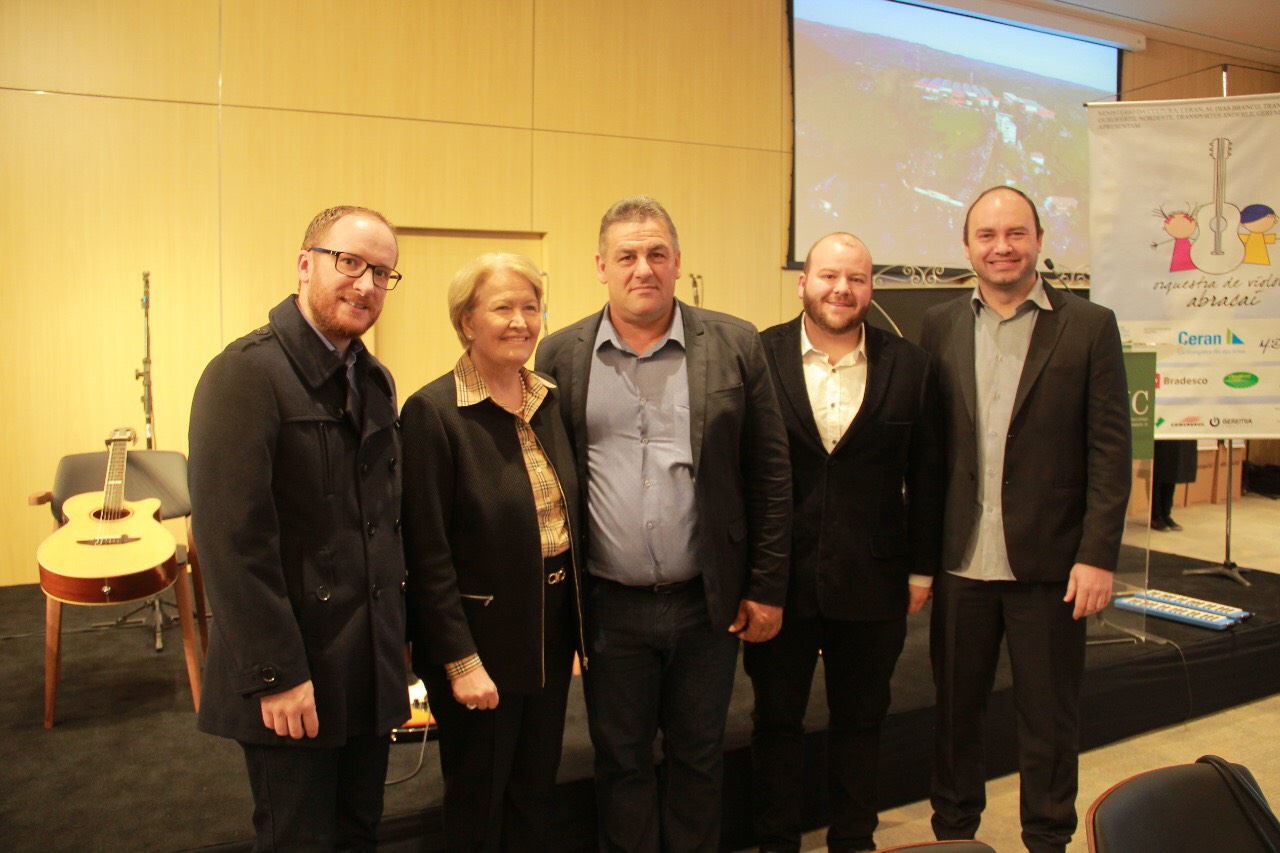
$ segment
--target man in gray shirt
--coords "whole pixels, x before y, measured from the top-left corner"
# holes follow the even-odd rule
[[[673,298],[681,258],[676,228],[660,203],[640,195],[618,202],[602,218],[595,267],[610,296],[606,309],[562,330],[541,343],[536,366],[556,379],[585,497],[587,664],[585,687],[593,746],[601,849],[633,851],[716,851],[719,841],[723,737],[740,638],[754,643],[770,639],[780,627],[787,583],[791,487],[786,435],[758,334],[748,322],[684,304]],[[662,729],[663,783],[659,788],[652,743]]]
[[[996,187],[982,193],[965,218],[964,245],[978,282],[973,292],[927,311],[920,344],[935,359],[946,426],[946,496],[941,569],[936,580],[931,630],[931,653],[938,700],[932,824],[938,839],[974,838],[985,805],[982,721],[1003,637],[1008,647],[1017,707],[1023,843],[1034,853],[1063,852],[1076,827],[1079,698],[1085,658],[1086,618],[1108,606],[1120,546],[1131,476],[1128,397],[1118,325],[1112,311],[1048,286],[1034,270],[1044,234],[1033,202],[1016,188]]]

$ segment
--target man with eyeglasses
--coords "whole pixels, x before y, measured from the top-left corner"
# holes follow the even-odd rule
[[[190,479],[193,527],[214,615],[198,724],[201,731],[236,739],[244,750],[254,802],[255,849],[376,849],[391,729],[409,718],[404,652],[404,564],[400,535],[400,445],[394,384],[390,373],[362,345],[360,336],[375,324],[388,292],[399,282],[396,233],[383,215],[361,207],[334,207],[312,220],[296,260],[299,289],[270,311],[269,324],[232,343],[208,365],[195,391],[190,426]]]

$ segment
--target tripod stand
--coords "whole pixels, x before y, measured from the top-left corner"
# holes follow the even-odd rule
[[[1226,577],[1246,587],[1252,587],[1251,582],[1244,577],[1235,562],[1231,560],[1231,550],[1233,491],[1233,439],[1219,440],[1220,447],[1225,442],[1227,451],[1225,538],[1225,553],[1223,562],[1219,566],[1196,569],[1185,569],[1183,575],[1208,575]]]
[[[138,607],[108,623],[97,623],[94,627],[122,627],[128,625],[143,625],[148,619],[140,615],[149,610],[154,632],[155,649],[157,653],[164,651],[163,628],[180,624],[176,605],[162,599],[160,595],[156,595],[141,603]],[[142,368],[135,370],[135,378],[143,382],[142,404],[144,409],[146,444],[148,450],[156,450],[151,372],[150,298],[149,271],[144,271],[141,305],[144,315],[144,356]],[[173,612],[165,614],[164,607],[172,608]],[[181,571],[187,571],[184,562]]]

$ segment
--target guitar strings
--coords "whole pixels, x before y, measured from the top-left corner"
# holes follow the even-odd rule
[[[121,451],[124,444],[124,438],[114,438],[109,441],[110,446],[106,476],[103,493],[103,505],[99,513],[99,527],[97,540],[99,545],[107,539],[106,523],[119,520],[123,516],[122,507],[122,494],[124,463],[124,455]]]

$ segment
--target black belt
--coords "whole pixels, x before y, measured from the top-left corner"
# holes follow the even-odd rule
[[[611,584],[630,590],[640,591],[655,594],[673,594],[702,584],[702,577],[700,575],[693,578],[680,581],[660,582],[652,584],[633,585],[621,583],[611,579],[597,576],[593,576],[595,581]]]

